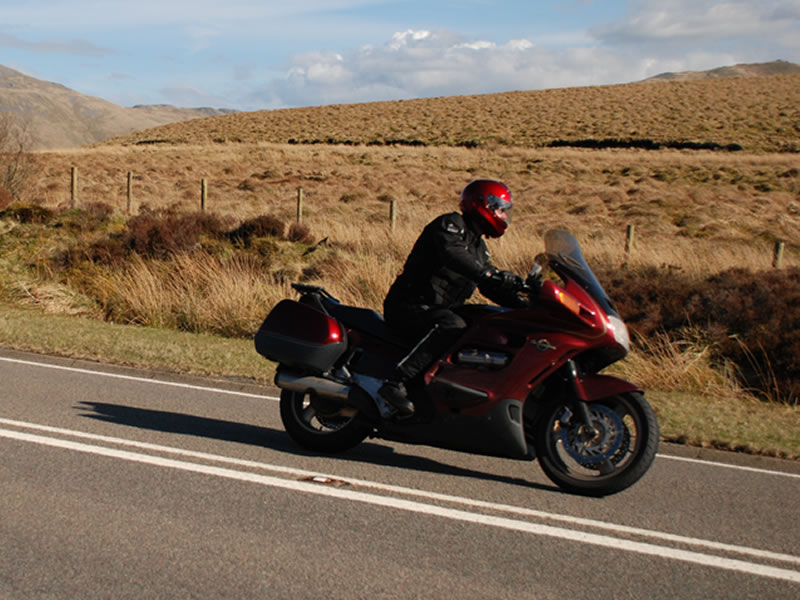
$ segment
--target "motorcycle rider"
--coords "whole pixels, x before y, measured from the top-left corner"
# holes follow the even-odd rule
[[[379,395],[403,416],[413,414],[414,406],[407,394],[406,383],[423,373],[461,334],[468,324],[453,310],[465,303],[477,288],[485,296],[497,304],[508,306],[520,306],[518,293],[523,286],[523,280],[512,272],[499,269],[493,265],[483,237],[500,238],[511,222],[512,195],[505,183],[488,179],[477,179],[465,186],[461,193],[460,211],[441,215],[426,226],[412,248],[402,271],[392,285],[384,301],[384,317],[391,328],[419,342],[396,367],[394,374],[379,388]]]

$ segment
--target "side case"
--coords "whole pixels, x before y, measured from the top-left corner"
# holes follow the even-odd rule
[[[330,316],[306,304],[286,299],[278,303],[268,315],[255,336],[255,348],[258,353],[268,359],[283,365],[317,373],[322,373],[329,370],[347,349],[347,338],[339,322]]]

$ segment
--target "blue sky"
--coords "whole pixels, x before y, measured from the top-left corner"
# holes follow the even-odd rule
[[[0,0],[0,65],[125,106],[163,103],[186,107],[207,106],[248,110],[622,83],[638,80],[667,71],[702,70],[726,65],[783,59],[800,64],[800,0],[565,0],[543,1],[465,0],[444,1],[428,0],[157,0]]]

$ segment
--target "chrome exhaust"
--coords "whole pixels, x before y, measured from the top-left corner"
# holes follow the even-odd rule
[[[337,399],[343,401],[347,401],[350,393],[350,386],[320,377],[307,375],[299,375],[282,371],[277,371],[275,378],[275,383],[279,388],[298,393],[304,394],[309,393],[316,394],[322,397],[328,397]]]

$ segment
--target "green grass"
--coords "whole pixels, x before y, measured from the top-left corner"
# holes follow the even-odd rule
[[[35,309],[27,309],[0,305],[0,346],[13,349],[128,366],[195,375],[244,378],[260,383],[271,383],[275,367],[256,353],[251,340],[219,337],[215,336],[109,323],[96,320],[60,315],[46,315]]]
[[[684,392],[656,391],[647,391],[647,398],[657,412],[663,440],[683,444],[799,460],[800,454],[800,407],[760,401],[750,396],[743,395],[734,401]]]
[[[44,314],[38,310],[0,305],[0,347],[148,369],[221,378],[237,378],[268,385],[274,376],[274,364],[263,360],[254,350],[252,341],[126,325],[121,325],[76,317]],[[646,394],[658,415],[662,437],[666,441],[799,460],[800,456],[800,407],[761,402],[744,394],[735,401],[696,394],[652,389]]]

